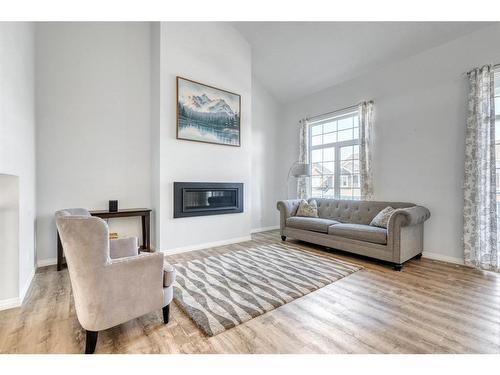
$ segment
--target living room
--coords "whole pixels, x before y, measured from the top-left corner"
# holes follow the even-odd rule
[[[356,19],[309,22],[305,20],[244,22],[216,16],[207,22],[180,20],[156,21],[86,21],[0,22],[0,232],[4,245],[0,267],[0,353],[5,354],[209,354],[443,354],[500,354],[500,265],[497,238],[500,142],[494,126],[500,123],[500,22],[451,20],[378,22]]]

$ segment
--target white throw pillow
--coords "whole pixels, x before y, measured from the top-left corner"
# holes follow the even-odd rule
[[[373,219],[370,224],[371,226],[375,226],[388,229],[387,228],[389,219],[395,210],[395,209],[389,206],[388,206],[378,213]]]
[[[315,200],[311,200],[309,204],[306,200],[302,200],[299,204],[298,210],[297,211],[296,216],[309,217],[318,217],[317,203]]]

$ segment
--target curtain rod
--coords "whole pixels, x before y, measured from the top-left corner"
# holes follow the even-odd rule
[[[305,118],[306,121],[309,121],[316,118],[320,118],[328,115],[347,110],[356,108],[364,102],[360,102],[360,103],[346,107],[338,109],[321,114]],[[366,101],[369,103],[374,101],[369,100],[371,101]]]
[[[498,64],[491,64],[491,65],[493,69],[494,70],[498,68],[500,68],[500,63],[496,63]],[[473,71],[479,68],[474,68],[470,70],[462,74],[464,75],[468,75]],[[490,65],[488,64],[484,65],[479,69],[485,68],[483,67]]]

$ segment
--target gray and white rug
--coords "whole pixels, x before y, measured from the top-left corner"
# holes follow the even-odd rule
[[[175,264],[177,275],[174,287],[174,300],[208,336],[213,336],[285,304],[353,273],[362,268],[358,266],[326,256],[316,255],[288,244],[277,243],[187,262]]]

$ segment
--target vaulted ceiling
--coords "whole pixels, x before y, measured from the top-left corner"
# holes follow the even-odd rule
[[[317,92],[339,83],[356,77],[380,66],[412,56],[492,24],[491,23],[471,22],[235,22],[231,24],[248,40],[252,48],[253,71],[256,77],[280,102],[287,102]]]

